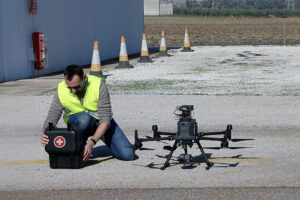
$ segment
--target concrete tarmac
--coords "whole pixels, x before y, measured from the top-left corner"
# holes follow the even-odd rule
[[[187,189],[179,188],[163,189],[159,188],[149,189],[116,189],[94,190],[48,190],[26,191],[16,191],[12,192],[6,191],[0,191],[0,199],[11,199],[34,200],[71,199],[82,200],[91,199],[107,199],[120,200],[124,199],[137,200],[168,199],[180,200],[185,199],[196,200],[201,199],[205,200],[218,199],[222,200],[239,199],[249,200],[258,199],[262,200],[279,199],[299,199],[300,193],[299,188],[238,188],[197,188]]]
[[[230,149],[220,149],[219,142],[201,142],[208,157],[215,165],[209,170],[205,170],[206,166],[198,148],[195,145],[188,151],[200,161],[187,169],[182,169],[182,165],[177,163],[177,157],[184,151],[180,148],[176,149],[170,167],[163,171],[159,169],[164,163],[168,151],[163,149],[164,146],[173,145],[172,141],[164,143],[160,142],[149,142],[144,144],[143,149],[136,152],[138,159],[128,162],[113,159],[109,150],[99,141],[93,152],[95,159],[90,161],[86,167],[78,170],[56,169],[49,169],[48,155],[44,150],[40,143],[41,128],[52,100],[51,96],[47,95],[47,91],[53,89],[63,76],[58,75],[9,82],[0,84],[0,178],[0,199],[87,199],[92,198],[117,199],[251,199],[299,199],[300,175],[300,145],[300,99],[296,96],[261,96],[257,97],[249,96],[230,96],[130,95],[111,95],[114,117],[128,136],[130,141],[134,142],[134,130],[138,129],[141,137],[152,135],[151,128],[152,124],[157,124],[160,130],[175,132],[177,122],[174,118],[173,111],[177,105],[191,104],[195,106],[194,116],[197,120],[200,131],[224,130],[229,123],[233,125],[233,138],[237,142],[230,142]],[[60,120],[59,126],[65,126]],[[245,139],[238,143],[238,139]]]

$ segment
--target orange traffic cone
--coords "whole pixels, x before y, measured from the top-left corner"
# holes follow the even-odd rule
[[[150,63],[154,62],[150,59],[146,40],[146,35],[147,34],[143,33],[142,40],[141,52],[140,54],[141,56],[139,60],[138,61],[138,62],[145,63]]]
[[[127,52],[125,40],[124,36],[121,36],[120,54],[119,55],[119,66],[118,64],[115,68],[117,69],[118,68],[133,68],[133,66],[129,64],[129,62]]]
[[[190,46],[189,38],[188,34],[188,30],[186,27],[185,29],[184,44],[184,46],[182,52],[193,52],[193,51]]]
[[[105,77],[102,73],[102,69],[100,61],[99,49],[98,45],[98,41],[94,41],[94,46],[92,58],[90,73],[90,75],[94,75],[102,78],[106,78]]]
[[[161,36],[160,47],[159,52],[157,56],[157,57],[170,56],[172,56],[167,53],[167,49],[165,37],[165,33],[166,32],[162,31]]]

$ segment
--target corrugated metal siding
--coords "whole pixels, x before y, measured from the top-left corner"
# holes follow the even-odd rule
[[[102,61],[114,57],[118,57],[119,53],[121,35],[125,35],[128,54],[139,53],[144,24],[143,13],[143,2],[139,0],[130,0],[126,1],[120,0],[50,0],[38,0],[38,10],[36,15],[30,15],[28,11],[29,7],[29,0],[0,0],[0,9],[1,13],[0,24],[0,81],[4,81],[13,80],[35,76],[36,72],[33,67],[33,62],[30,60],[32,49],[31,33],[36,31],[45,33],[48,38],[48,48],[49,68],[37,71],[38,75],[41,75],[62,70],[69,64],[77,64],[82,65],[91,63],[93,43],[94,39],[99,41],[100,55]],[[4,78],[1,77],[3,73]]]
[[[3,50],[2,45],[3,47],[3,27],[1,22],[0,25],[0,82],[3,82],[5,80],[4,69],[4,63]],[[3,5],[2,7],[3,2],[1,0],[0,2],[0,19],[4,18],[3,17],[2,14],[3,16],[3,10],[2,12]]]
[[[28,13],[28,8],[27,1],[18,1],[16,6],[16,0],[5,0],[1,2],[1,14],[0,23],[2,28],[1,31],[1,41],[0,45],[2,59],[1,66],[1,71],[3,70],[4,77],[2,81],[13,80],[30,75],[34,75],[34,70],[27,66],[32,65],[28,58],[28,50],[31,37],[31,34],[28,27],[31,27],[30,15],[26,13]]]
[[[173,15],[173,4],[171,3],[162,3],[164,4],[160,4],[160,15]]]
[[[159,15],[159,7],[160,5],[159,0],[144,0],[144,15],[147,16],[155,15]]]

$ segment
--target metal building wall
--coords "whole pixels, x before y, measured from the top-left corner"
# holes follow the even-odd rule
[[[160,4],[160,0],[144,0],[144,15],[147,16],[155,15],[159,15],[159,10],[160,12],[159,8]]]
[[[143,2],[139,0],[53,0],[37,0],[38,6],[37,14],[31,15],[29,12],[29,0],[0,0],[0,82],[36,76],[63,70],[67,65],[72,64],[85,65],[91,62],[93,43],[94,39],[99,41],[100,55],[102,61],[111,58],[119,56],[120,40],[121,35],[125,35],[126,43],[128,54],[140,53],[141,36],[144,28],[143,7]],[[32,41],[31,36],[32,32],[43,32],[47,35],[48,41],[48,51],[49,65],[47,69],[35,71],[33,65]]]
[[[173,15],[173,4],[171,3],[161,3],[160,6],[160,15]]]

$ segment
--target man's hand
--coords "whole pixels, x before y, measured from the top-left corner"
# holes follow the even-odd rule
[[[49,143],[49,139],[47,135],[44,133],[43,133],[41,138],[41,142],[44,147]]]
[[[110,125],[106,122],[102,122],[98,127],[96,130],[96,131],[93,136],[93,138],[96,142],[100,140],[101,136],[102,138],[103,136],[109,127]],[[90,156],[94,145],[95,145],[93,141],[91,140],[89,140],[85,146],[84,148],[83,161],[87,161],[89,159],[89,155]]]
[[[92,152],[92,151],[94,144],[93,142],[89,140],[85,146],[84,148],[83,161],[87,161],[89,158]]]

